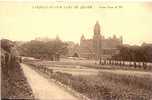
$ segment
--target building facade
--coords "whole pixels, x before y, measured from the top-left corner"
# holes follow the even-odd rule
[[[86,39],[82,34],[80,41],[80,45],[75,48],[74,49],[73,53],[71,54],[78,53],[76,54],[80,56],[79,57],[90,59],[106,59],[110,58],[114,55],[120,52],[119,51],[117,48],[119,46],[123,44],[123,40],[122,37],[117,38],[115,35],[111,38],[112,37],[108,38],[105,38],[101,33],[100,25],[99,22],[96,22],[96,23],[93,30],[94,34],[92,39]]]

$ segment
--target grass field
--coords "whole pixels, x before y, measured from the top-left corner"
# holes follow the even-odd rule
[[[117,70],[106,70],[101,69],[97,71],[97,74],[91,74],[85,75],[87,74],[81,74],[77,75],[70,73],[67,72],[72,70],[68,70],[70,69],[74,70],[75,69],[79,71],[79,69],[82,70],[88,70],[88,68],[85,69],[85,67],[73,67],[76,65],[70,65],[69,63],[67,67],[65,63],[62,67],[61,64],[60,64],[53,62],[53,64],[49,63],[49,65],[47,62],[47,64],[43,62],[31,62],[29,63],[36,67],[35,68],[50,76],[49,77],[61,82],[61,83],[66,85],[73,89],[74,90],[82,94],[83,94],[93,100],[151,100],[152,98],[152,84],[151,86],[152,80],[152,75],[150,72],[138,71],[127,70],[127,72],[122,70],[121,71]],[[59,67],[59,69],[66,69],[66,71],[59,70],[55,71],[53,70],[56,70],[51,67],[55,66],[53,67]],[[55,65],[60,65],[58,66]],[[67,68],[70,67],[69,69]]]

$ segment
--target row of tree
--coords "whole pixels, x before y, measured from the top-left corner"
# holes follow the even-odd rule
[[[146,46],[142,45],[144,46],[122,46],[118,47],[120,51],[119,54],[113,56],[112,59],[117,60],[128,61],[143,62],[152,62],[152,46],[144,45]]]
[[[25,56],[34,57],[40,59],[58,60],[59,60],[59,59],[61,55],[65,55],[68,52],[67,45],[66,43],[61,41],[62,40],[57,40],[43,41],[33,40],[29,42],[27,42],[25,43],[18,47],[18,48],[20,55]]]

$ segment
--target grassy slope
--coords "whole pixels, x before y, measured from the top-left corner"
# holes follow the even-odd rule
[[[21,67],[18,63],[14,63],[12,64],[8,67],[4,66],[6,67],[2,67],[2,70],[1,75],[2,73],[1,77],[2,76],[1,80],[2,78],[1,83],[2,81],[1,85],[2,99],[6,98],[5,99],[11,98],[9,99],[34,99],[34,97],[31,89],[25,77],[21,68],[19,67]]]

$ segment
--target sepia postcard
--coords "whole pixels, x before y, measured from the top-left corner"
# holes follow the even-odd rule
[[[47,0],[43,1],[22,1],[4,1],[0,1],[0,26],[1,62],[1,83],[1,99],[42,100],[152,100],[152,2],[150,1],[93,1],[61,1],[63,0],[51,1]]]

